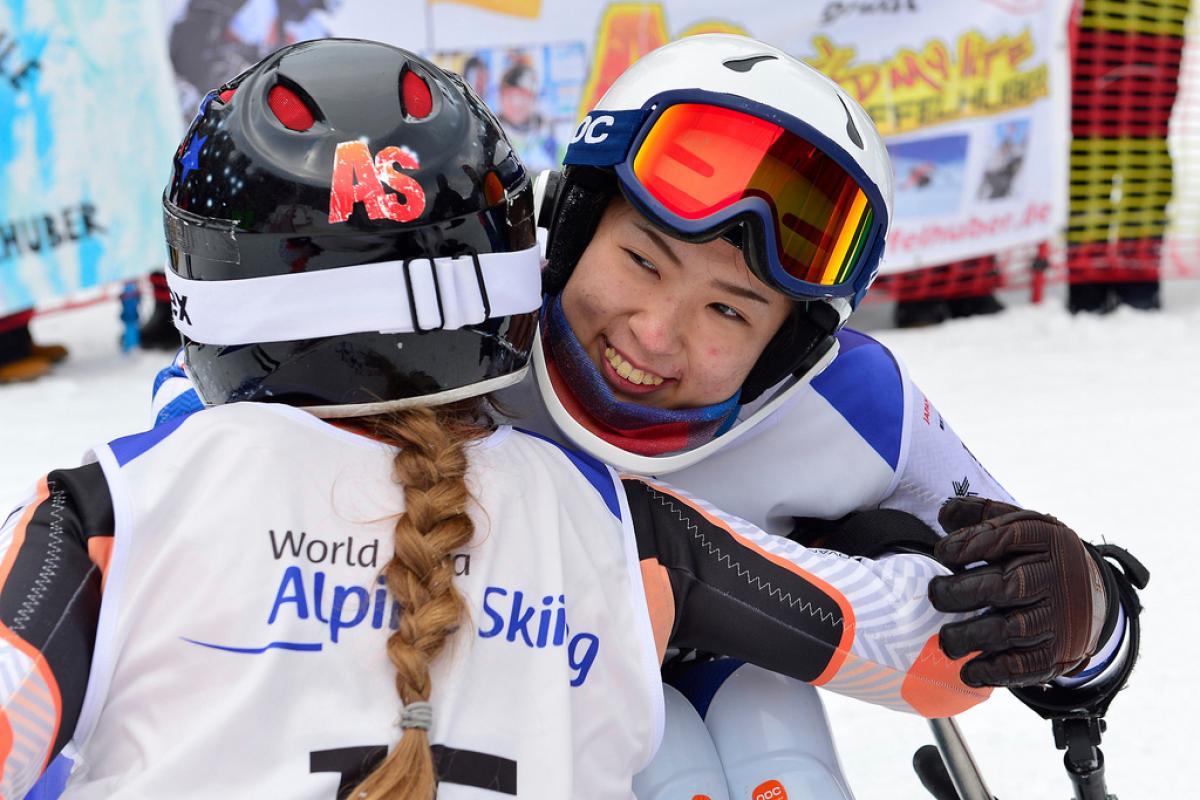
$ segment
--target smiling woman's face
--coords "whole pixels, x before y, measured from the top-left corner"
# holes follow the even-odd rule
[[[701,244],[687,243],[662,234],[619,196],[609,204],[594,235],[562,292],[562,304],[565,317],[592,361],[620,400],[663,408],[691,408],[723,402],[737,391],[762,352],[788,315],[791,302],[753,276],[737,248],[720,239]]]

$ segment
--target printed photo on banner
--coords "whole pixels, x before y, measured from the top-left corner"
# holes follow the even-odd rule
[[[954,213],[961,204],[968,144],[968,136],[960,134],[887,144],[896,181],[896,218],[944,215]]]
[[[169,23],[169,49],[185,126],[195,116],[198,105],[207,92],[221,85],[270,53],[287,44],[335,35],[328,25],[326,13],[339,4],[336,0],[184,0]]]
[[[466,81],[497,115],[506,133],[528,168],[535,171],[557,167],[573,132],[586,67],[584,43],[574,42],[531,46],[515,46],[433,53],[432,60],[440,66],[463,76]]]
[[[1005,120],[992,126],[992,141],[978,190],[978,198],[982,200],[996,200],[1019,194],[1018,180],[1022,175],[1029,138],[1029,118]]]
[[[976,257],[1010,247],[1033,244],[1055,237],[1066,219],[1066,157],[1068,138],[1069,78],[1066,67],[1066,2],[1049,2],[1017,9],[1007,4],[966,5],[930,0],[917,4],[892,4],[887,14],[857,13],[858,4],[828,3],[821,23],[800,36],[808,45],[799,55],[837,82],[868,111],[887,140],[896,178],[895,223],[889,237],[885,273]]]

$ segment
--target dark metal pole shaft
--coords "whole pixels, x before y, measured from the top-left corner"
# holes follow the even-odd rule
[[[953,783],[962,800],[994,800],[988,790],[960,731],[952,718],[928,720],[936,741]]]

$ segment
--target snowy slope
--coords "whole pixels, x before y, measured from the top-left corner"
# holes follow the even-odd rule
[[[996,317],[962,320],[926,330],[873,332],[905,359],[911,373],[978,458],[1025,506],[1053,513],[1091,540],[1106,539],[1130,548],[1153,571],[1150,587],[1144,594],[1143,657],[1126,693],[1113,704],[1103,745],[1109,789],[1123,799],[1199,796],[1186,767],[1200,704],[1186,671],[1200,660],[1196,617],[1200,604],[1196,592],[1200,535],[1193,511],[1200,488],[1200,285],[1172,284],[1167,286],[1166,313],[1154,315],[1124,310],[1109,318],[1070,317],[1055,297],[1044,308],[1017,307]],[[1000,694],[959,719],[994,795],[1000,798],[1072,798],[1059,751],[1054,750],[1049,726],[1007,695]],[[836,696],[826,699],[845,767],[860,798],[924,797],[906,762],[919,742],[930,741],[922,722],[883,714]]]
[[[1061,310],[1061,297],[1051,297],[1043,308],[1018,305],[1000,316],[957,321],[935,328],[911,331],[871,331],[903,357],[913,376],[984,464],[1026,506],[1054,513],[1086,536],[1127,545],[1149,565],[1154,577],[1147,593],[1142,662],[1127,692],[1114,704],[1104,744],[1109,785],[1123,800],[1191,794],[1190,741],[1200,706],[1185,671],[1200,660],[1195,633],[1200,536],[1194,514],[1200,494],[1200,420],[1200,284],[1169,284],[1164,314],[1122,311],[1108,318],[1072,318]],[[167,358],[149,353],[123,357],[114,351],[119,330],[116,308],[108,305],[41,318],[34,323],[36,336],[69,344],[74,354],[51,378],[29,385],[0,387],[0,505],[9,506],[42,471],[76,463],[85,445],[149,426],[150,381]],[[959,719],[994,794],[1003,800],[1072,797],[1048,725],[1003,693]],[[915,748],[932,740],[923,721],[826,694],[826,702],[848,775],[859,798],[926,798],[908,764]],[[884,317],[887,307],[870,307],[861,315],[867,323]]]

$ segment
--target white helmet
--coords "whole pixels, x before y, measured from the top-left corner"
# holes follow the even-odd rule
[[[568,148],[562,174],[543,174],[535,187],[539,225],[549,228],[543,284],[547,294],[560,293],[593,235],[604,209],[618,188],[638,212],[670,236],[699,243],[722,237],[740,247],[751,270],[766,284],[796,301],[796,311],[767,346],[742,386],[739,402],[745,405],[788,378],[810,379],[831,359],[836,335],[876,277],[891,216],[894,181],[885,144],[867,113],[833,81],[783,51],[747,37],[713,34],[684,38],[649,53],[619,76],[577,129]],[[624,468],[662,474],[667,462],[683,466],[730,441],[762,417],[757,413],[707,444],[683,454],[655,457],[628,455],[572,423],[546,380],[540,382],[547,407],[576,445]]]

